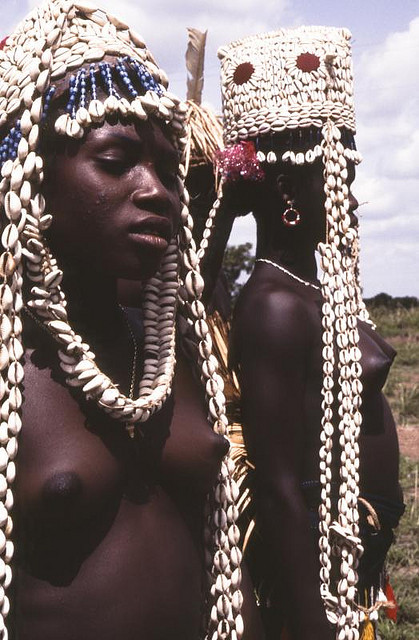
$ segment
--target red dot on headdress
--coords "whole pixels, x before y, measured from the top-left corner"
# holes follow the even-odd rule
[[[248,81],[251,77],[254,71],[254,66],[250,62],[246,62],[238,65],[234,71],[233,80],[235,84],[239,85],[243,84]]]
[[[303,53],[298,56],[296,63],[299,69],[305,72],[310,72],[318,69],[320,64],[320,60],[318,56],[314,54],[308,53]]]
[[[4,47],[6,43],[8,36],[7,36],[2,40],[0,42],[0,49],[1,51]]]

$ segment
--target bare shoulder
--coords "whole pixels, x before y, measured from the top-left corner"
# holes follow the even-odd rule
[[[253,274],[239,296],[234,313],[232,337],[232,343],[235,350],[240,346],[240,351],[251,349],[258,353],[268,345],[270,350],[283,352],[291,350],[295,353],[299,350],[304,351],[309,348],[318,329],[316,307],[312,299],[291,288],[278,286],[277,282],[267,278],[263,278]]]

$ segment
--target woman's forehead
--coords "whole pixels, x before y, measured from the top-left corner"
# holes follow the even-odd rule
[[[171,141],[171,136],[167,125],[155,118],[150,118],[144,121],[134,120],[127,122],[105,120],[102,125],[91,129],[86,136],[87,141],[91,140],[97,142],[106,142],[110,141],[130,146],[144,146],[144,144],[157,146],[165,153],[173,153],[177,158],[177,152]]]

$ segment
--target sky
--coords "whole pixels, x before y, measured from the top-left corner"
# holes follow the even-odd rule
[[[361,271],[364,294],[368,298],[383,291],[394,296],[414,295],[419,297],[419,90],[419,0],[298,0],[177,0],[99,0],[99,5],[127,22],[144,37],[149,48],[168,75],[172,91],[184,98],[186,90],[186,76],[184,58],[187,42],[187,26],[208,31],[205,70],[204,101],[220,112],[219,65],[216,53],[218,47],[243,36],[285,27],[305,25],[327,25],[348,28],[352,31],[357,125],[357,145],[364,159],[357,169],[357,176],[353,190],[360,204]],[[37,2],[33,0],[0,0],[2,37],[8,34],[13,28]],[[251,216],[237,220],[230,240],[232,244],[248,241],[254,242],[254,224]]]

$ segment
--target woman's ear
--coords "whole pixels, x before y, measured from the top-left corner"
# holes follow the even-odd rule
[[[280,173],[276,179],[276,183],[278,194],[284,205],[286,205],[290,201],[294,201],[295,197],[296,191],[295,179],[291,173]]]

